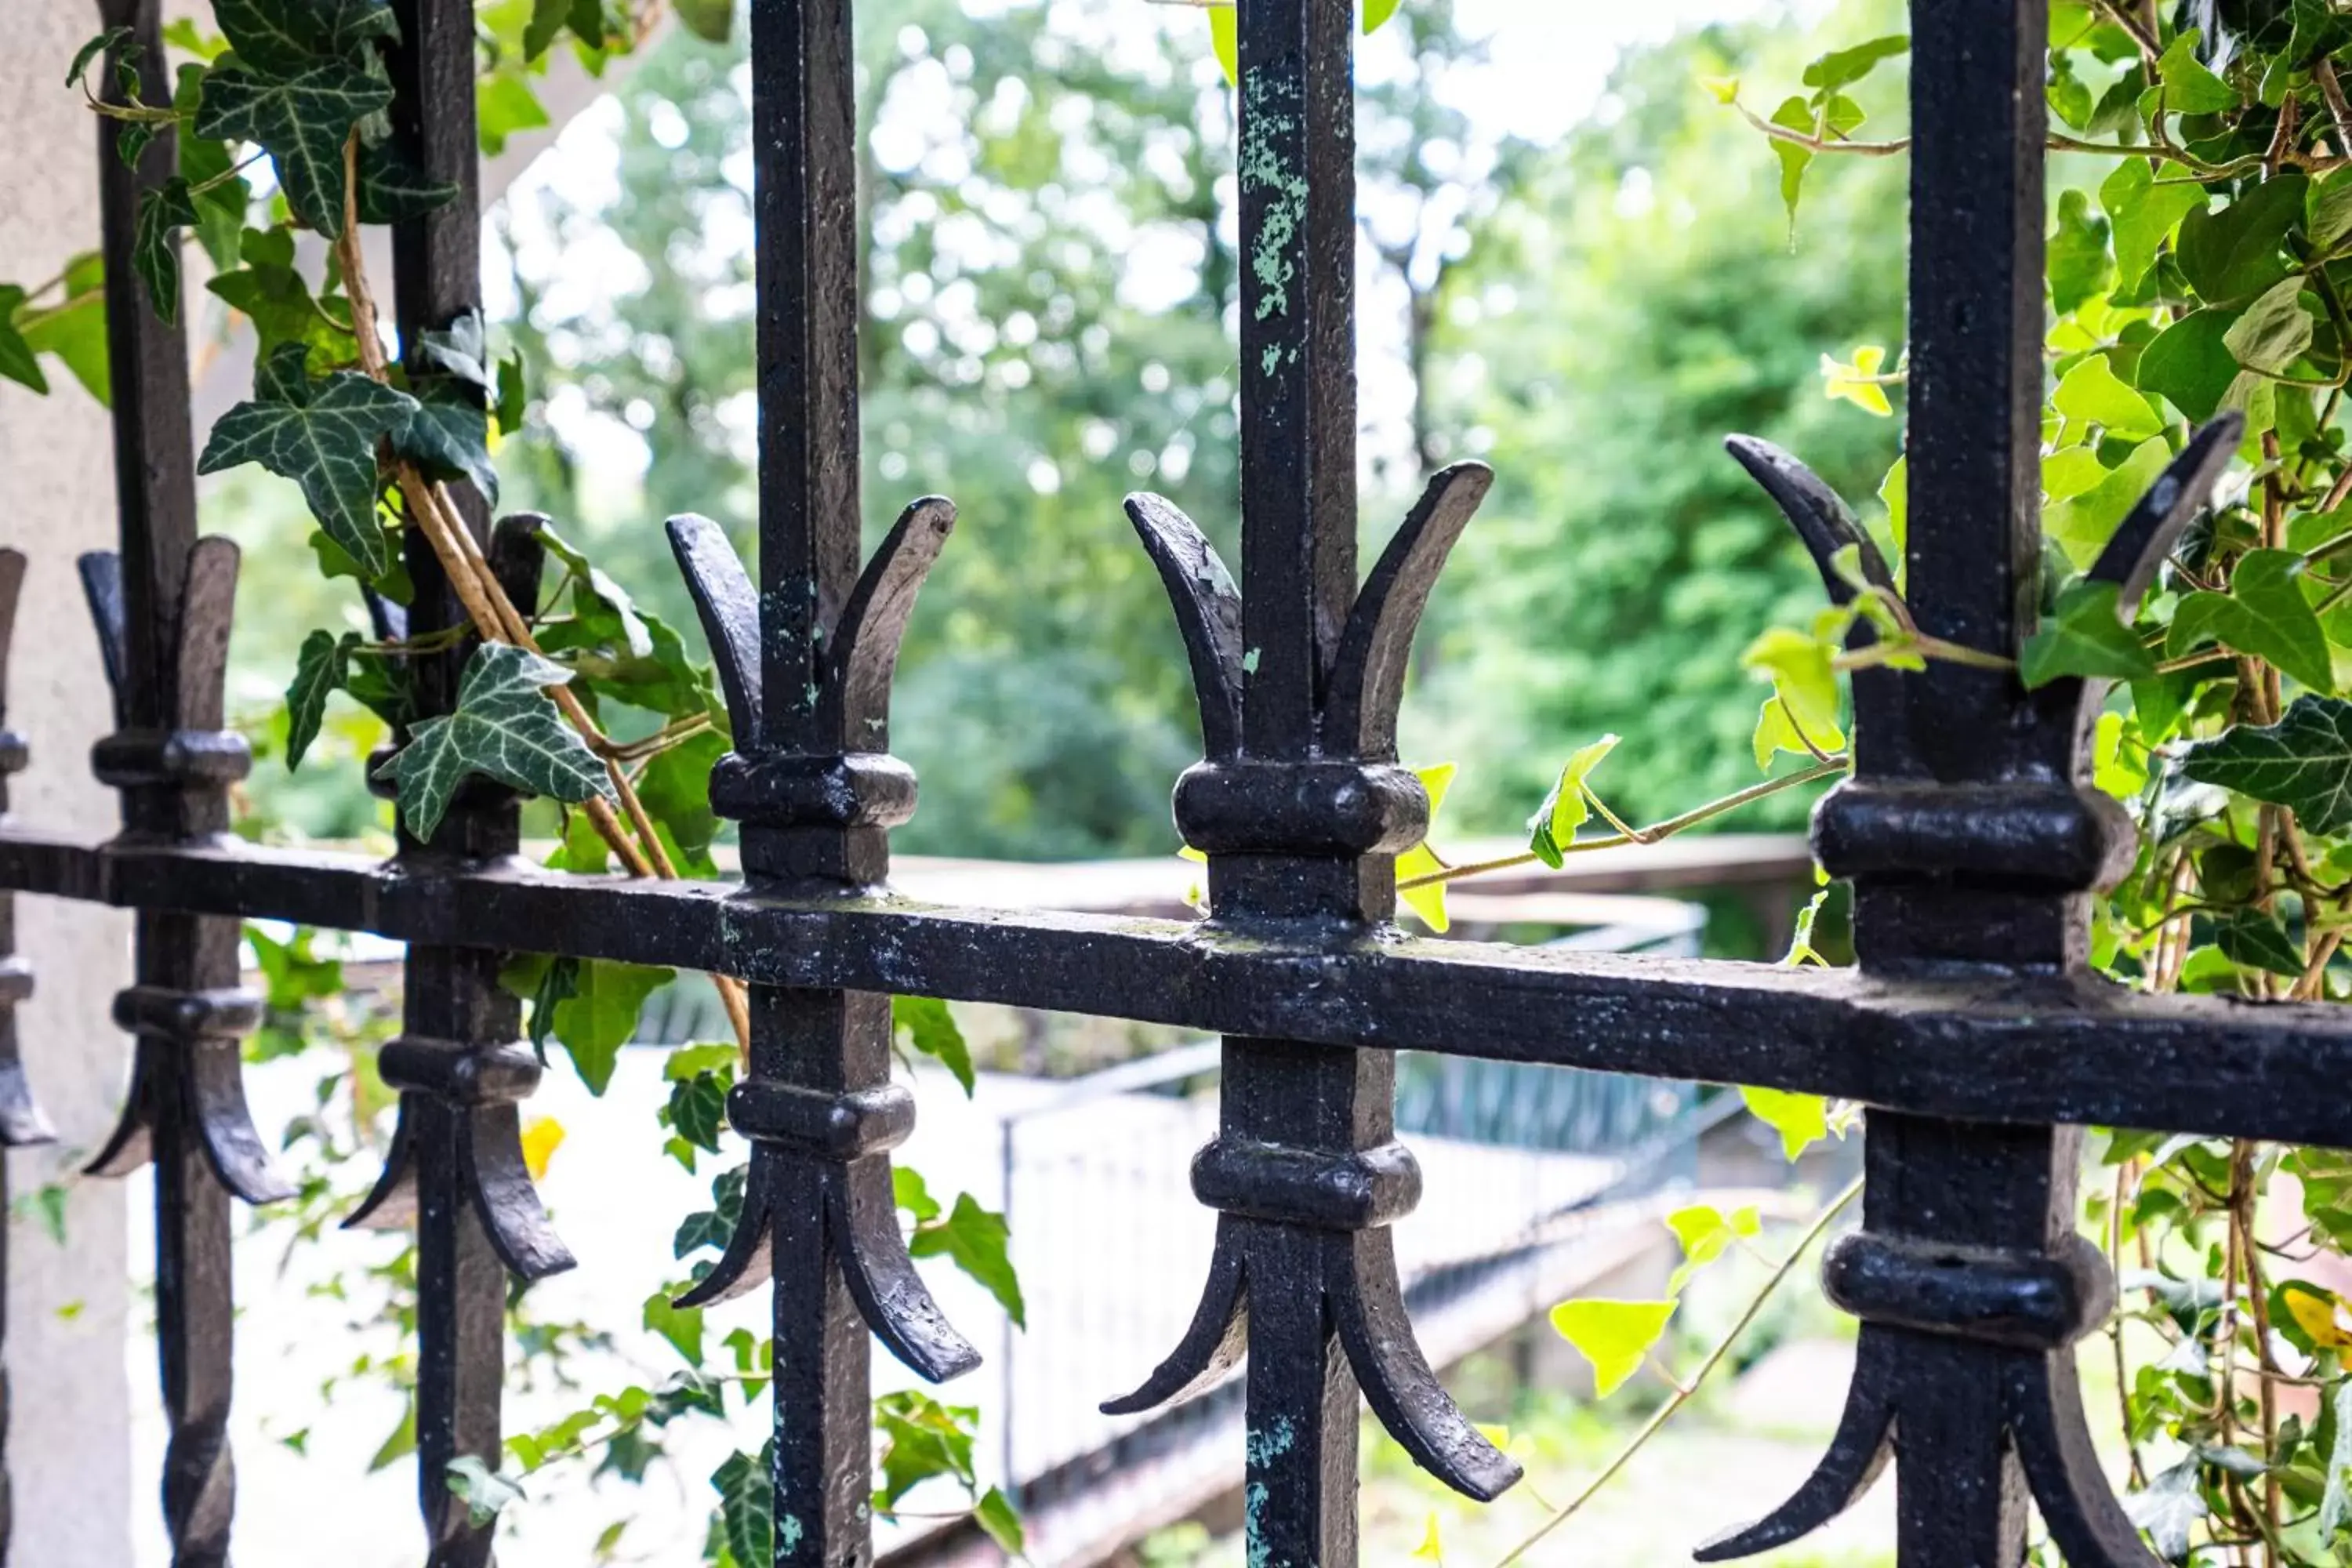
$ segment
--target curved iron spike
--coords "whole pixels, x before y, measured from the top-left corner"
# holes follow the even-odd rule
[[[417,1208],[415,1175],[415,1136],[406,1094],[399,1097],[394,1134],[376,1183],[352,1213],[341,1221],[340,1228],[347,1230],[393,1230],[408,1228],[415,1223]]]
[[[1391,1434],[1423,1468],[1457,1491],[1480,1501],[1490,1501],[1521,1479],[1523,1468],[1502,1452],[1461,1412],[1430,1367],[1418,1344],[1402,1297],[1391,1230],[1379,1226],[1349,1237],[1345,1272],[1336,1268],[1326,1285],[1339,1335],[1368,1402]]]
[[[551,521],[545,513],[526,511],[502,515],[493,526],[487,557],[494,577],[516,608],[526,619],[537,614],[546,552],[540,535]]]
[[[2112,1490],[2092,1444],[2072,1359],[2052,1356],[2021,1359],[2011,1394],[2012,1432],[2023,1469],[2042,1518],[2066,1563],[2075,1568],[2161,1568],[2162,1560],[2146,1545]]]
[[[1898,1371],[1895,1352],[1884,1331],[1864,1323],[1858,1341],[1856,1364],[1840,1423],[1821,1462],[1788,1500],[1763,1519],[1717,1536],[1702,1544],[1693,1554],[1700,1562],[1721,1562],[1756,1554],[1801,1538],[1843,1513],[1875,1481],[1889,1457],[1895,1416],[1888,1396]]]
[[[511,1104],[482,1106],[467,1112],[457,1138],[461,1181],[495,1253],[510,1273],[531,1281],[575,1268],[577,1261],[552,1226],[522,1156],[519,1113]],[[415,1135],[406,1093],[403,1095],[392,1142],[376,1184],[341,1226],[345,1230],[401,1230],[412,1227],[417,1215]]]
[[[1106,1415],[1136,1415],[1188,1398],[1221,1380],[1245,1354],[1247,1333],[1247,1271],[1234,1218],[1219,1215],[1209,1278],[1192,1321],[1176,1348],[1134,1392],[1099,1405]]]
[[[524,1158],[518,1107],[507,1103],[478,1106],[465,1112],[458,1144],[461,1180],[495,1252],[511,1275],[534,1281],[574,1268],[577,1260],[554,1229]]]
[[[155,1102],[152,1054],[143,1042],[134,1047],[131,1082],[117,1123],[100,1151],[82,1168],[82,1173],[89,1176],[124,1177],[152,1163]]]
[[[887,752],[890,688],[907,625],[920,589],[957,521],[956,507],[945,498],[930,495],[908,504],[862,572],[824,649],[825,684],[818,703],[822,732],[839,737],[846,752]]]
[[[1323,723],[1325,744],[1347,748],[1362,760],[1381,762],[1396,760],[1396,725],[1412,642],[1429,597],[1450,552],[1493,484],[1493,471],[1484,464],[1465,461],[1435,473],[1362,585],[1349,613],[1328,679]]]
[[[126,613],[120,556],[111,552],[88,552],[77,557],[77,565],[100,650],[104,672],[114,699],[115,718],[118,728],[123,723],[122,706],[123,679],[127,655]]]
[[[769,1280],[772,1241],[772,1201],[767,1172],[770,1159],[755,1150],[749,1163],[738,1221],[721,1258],[696,1286],[674,1300],[673,1305],[681,1309],[709,1306],[739,1296]]]
[[[2200,427],[2143,497],[2134,506],[2102,551],[2087,575],[2119,584],[2118,608],[2126,618],[2133,613],[2172,546],[2210,498],[2211,490],[2241,442],[2244,421],[2242,415],[2233,411],[2222,413]]]
[[[887,1158],[873,1155],[828,1173],[827,1209],[845,1283],[867,1325],[903,1363],[933,1384],[948,1381],[980,1365],[981,1354],[949,1322],[914,1268],[898,1226],[891,1173]]]
[[[1726,438],[1725,447],[1766,492],[1786,517],[1813,560],[1831,601],[1839,606],[1851,603],[1859,590],[1836,569],[1835,557],[1846,548],[1857,548],[1860,571],[1867,583],[1892,590],[1895,585],[1895,574],[1844,500],[1796,457],[1772,443],[1752,437],[1736,435]]]
[[[707,518],[692,513],[671,518],[665,526],[676,558],[693,599],[721,682],[736,749],[748,755],[760,747],[762,727],[762,674],[758,595],[720,527]]]
[[[176,675],[177,707],[173,719],[181,730],[214,732],[224,728],[226,679],[236,590],[241,553],[236,542],[226,536],[209,535],[198,539],[190,551],[180,608]]]
[[[1190,661],[1203,731],[1204,750],[1210,760],[1225,761],[1239,756],[1242,744],[1242,693],[1244,660],[1241,595],[1234,577],[1200,528],[1171,502],[1157,495],[1139,492],[1129,497],[1124,507],[1168,590]]]
[[[239,1041],[234,1037],[158,1043],[155,1048],[184,1052],[187,1087],[197,1129],[208,1162],[224,1187],[247,1204],[257,1205],[293,1197],[299,1189],[280,1173],[254,1125],[242,1082],[242,1055]]]

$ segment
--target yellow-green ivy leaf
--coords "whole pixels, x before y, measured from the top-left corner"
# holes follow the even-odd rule
[[[1829,1136],[1828,1107],[1824,1097],[1743,1085],[1739,1091],[1749,1112],[1779,1132],[1786,1160],[1793,1162],[1813,1144]]]
[[[1637,1372],[1664,1331],[1678,1305],[1673,1300],[1587,1300],[1564,1302],[1553,1308],[1549,1318],[1554,1327],[1593,1367],[1597,1396],[1607,1397]]]

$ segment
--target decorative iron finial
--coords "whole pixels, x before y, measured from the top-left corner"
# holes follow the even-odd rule
[[[869,887],[887,872],[887,830],[911,816],[916,793],[912,771],[887,753],[888,696],[903,635],[921,585],[954,526],[955,508],[942,497],[910,503],[859,574],[836,615],[807,616],[813,678],[799,692],[768,689],[761,598],[718,524],[698,515],[672,518],[667,529],[714,655],[736,744],[711,773],[712,808],[742,823],[743,858],[750,889]],[[889,1079],[889,998],[863,993],[787,993],[754,986],[751,1071],[728,1096],[730,1122],[754,1143],[740,1220],[719,1261],[677,1304],[698,1307],[741,1294],[786,1266],[776,1239],[787,1223],[816,1226],[803,1241],[825,1239],[862,1320],[906,1365],[936,1383],[977,1366],[979,1352],[950,1326],[915,1270],[898,1226],[888,1152],[913,1131],[914,1097]]]
[[[1194,1194],[1220,1213],[1209,1279],[1191,1326],[1174,1351],[1137,1391],[1102,1405],[1108,1415],[1139,1414],[1199,1392],[1223,1376],[1249,1347],[1252,1279],[1268,1282],[1262,1311],[1328,1319],[1364,1394],[1383,1424],[1421,1466],[1468,1497],[1492,1499],[1522,1473],[1454,1405],[1419,1350],[1404,1307],[1389,1226],[1411,1212],[1421,1195],[1421,1173],[1410,1151],[1391,1138],[1391,1058],[1366,1050],[1338,1065],[1321,1048],[1255,1039],[1231,1041],[1222,1132],[1193,1162]],[[1325,914],[1340,908],[1384,920],[1392,894],[1386,857],[1417,843],[1427,828],[1428,799],[1416,776],[1395,764],[1397,716],[1412,637],[1444,561],[1493,481],[1485,465],[1465,462],[1435,474],[1349,605],[1316,690],[1314,745],[1306,758],[1253,759],[1244,717],[1257,660],[1245,647],[1242,592],[1201,529],[1171,503],[1153,494],[1130,497],[1126,509],[1169,590],[1192,666],[1208,758],[1179,780],[1174,810],[1185,841],[1210,856],[1212,920]],[[1365,1121],[1362,1136],[1318,1137],[1261,1121],[1275,1106],[1250,1103],[1283,1075],[1274,1058],[1311,1073],[1346,1065]],[[1360,885],[1364,864],[1377,864],[1372,887]],[[1222,860],[1242,858],[1237,876]]]

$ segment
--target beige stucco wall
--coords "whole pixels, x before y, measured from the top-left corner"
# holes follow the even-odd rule
[[[9,1219],[5,1361],[15,1396],[7,1450],[16,1514],[11,1568],[128,1568],[131,1510],[152,1502],[131,1480],[127,1351],[131,1307],[126,1263],[126,1190],[117,1182],[75,1181],[62,1250],[35,1223]],[[113,823],[113,800],[89,778],[88,748],[108,727],[108,697],[73,569],[77,552],[111,545],[113,479],[105,413],[68,375],[55,371],[48,398],[0,382],[0,541],[30,557],[7,699],[9,721],[31,741],[32,766],[14,782],[13,805],[21,818],[99,837]],[[19,151],[0,166],[0,279],[36,285],[98,240],[95,133],[73,94],[62,90],[63,63],[97,25],[91,0],[7,0],[8,46],[0,51],[0,143]],[[56,1176],[66,1154],[93,1149],[108,1131],[126,1067],[126,1042],[108,1018],[110,995],[128,975],[127,921],[111,912],[30,899],[19,900],[20,946],[36,972],[37,993],[20,1020],[23,1047],[37,1095],[61,1136],[58,1148],[15,1152],[8,1169],[19,1194]]]

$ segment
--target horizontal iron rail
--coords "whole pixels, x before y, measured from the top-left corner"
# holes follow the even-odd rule
[[[1421,939],[1357,929],[1313,944],[1296,929],[926,905],[885,895],[793,901],[749,894],[734,884],[589,878],[515,863],[440,869],[352,855],[243,846],[84,845],[17,827],[0,828],[0,889],[154,910],[278,920],[450,947],[545,952],[728,973],[761,984],[937,996],[1368,1048],[1396,1049],[1827,1093],[1889,1110],[1979,1121],[2108,1125],[2352,1146],[2352,1010],[2323,1005],[2261,1005],[2221,997],[2137,995],[2090,976],[1874,981],[1866,973]]]

